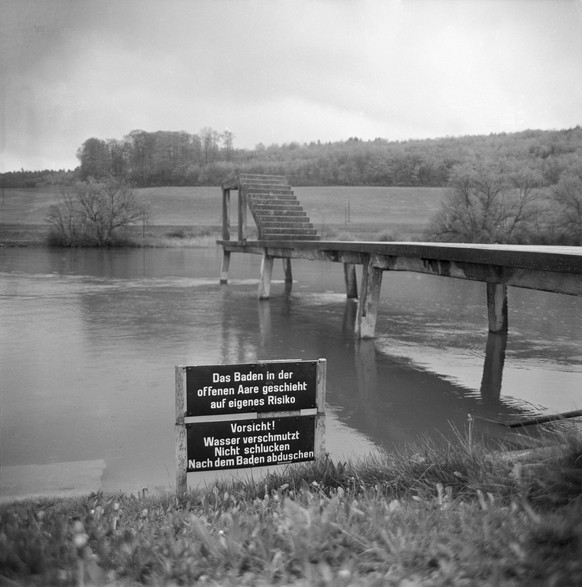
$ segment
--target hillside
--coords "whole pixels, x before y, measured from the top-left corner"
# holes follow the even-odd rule
[[[79,148],[80,166],[74,171],[17,171],[0,174],[0,187],[36,187],[69,183],[90,177],[99,178],[111,175],[124,178],[138,187],[167,186],[193,186],[218,185],[227,174],[233,171],[286,175],[293,186],[406,186],[443,187],[447,185],[453,168],[475,159],[510,162],[524,168],[533,168],[542,175],[545,186],[557,183],[563,171],[582,162],[582,126],[569,129],[555,130],[526,130],[521,132],[418,140],[393,141],[381,137],[367,142],[354,136],[344,141],[276,144],[267,146],[260,144],[253,149],[237,149],[231,136],[228,141],[215,132],[206,137],[184,132],[157,131],[153,132],[133,131],[121,139],[89,138]]]

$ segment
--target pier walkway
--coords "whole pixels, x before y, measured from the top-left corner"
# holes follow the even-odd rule
[[[224,249],[220,283],[227,283],[231,253],[246,253],[263,255],[258,293],[259,299],[269,299],[274,258],[282,258],[286,283],[292,284],[291,259],[305,259],[343,263],[347,298],[359,298],[355,330],[360,338],[374,338],[383,273],[391,271],[408,271],[483,282],[486,286],[486,296],[490,333],[503,333],[508,331],[507,310],[507,287],[512,286],[578,296],[582,295],[582,247],[458,244],[403,242],[321,241],[283,176],[245,175],[229,177],[223,184],[223,239],[217,242]],[[233,188],[238,190],[238,240],[231,240],[230,227],[230,192]],[[246,208],[250,209],[257,226],[257,238],[248,240]],[[356,265],[362,266],[359,292],[356,275]]]

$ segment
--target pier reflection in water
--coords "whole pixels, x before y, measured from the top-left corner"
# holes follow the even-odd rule
[[[219,286],[220,251],[200,250],[72,251],[0,251],[0,371],[1,375],[0,468],[95,460],[104,461],[103,489],[110,490],[169,485],[174,481],[173,378],[175,365],[232,363],[288,359],[327,358],[327,448],[335,459],[364,455],[377,445],[391,451],[424,436],[452,436],[452,425],[463,431],[469,414],[483,418],[477,430],[495,439],[506,437],[508,430],[491,422],[582,407],[581,316],[578,299],[535,292],[511,292],[510,336],[487,335],[482,290],[467,282],[403,274],[389,278],[383,289],[376,340],[357,340],[353,331],[358,301],[346,300],[341,267],[329,263],[295,263],[292,291],[275,272],[270,301],[256,300],[258,258],[251,256],[234,264],[229,285]]]

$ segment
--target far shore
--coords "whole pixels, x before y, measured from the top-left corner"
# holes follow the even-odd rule
[[[158,247],[179,248],[213,246],[222,236],[221,228],[209,226],[197,226],[151,225],[146,227],[136,226],[129,227],[120,238],[117,247],[140,248]],[[49,247],[47,240],[49,230],[49,226],[45,224],[0,224],[0,248],[19,247]]]

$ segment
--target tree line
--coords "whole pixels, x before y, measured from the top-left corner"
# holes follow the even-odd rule
[[[512,160],[515,164],[535,169],[545,185],[557,184],[563,172],[582,160],[582,128],[578,126],[572,129],[551,131],[530,130],[521,132],[421,140],[395,141],[380,139],[365,141],[355,137],[343,141],[275,144],[268,146],[259,143],[254,149],[235,148],[233,132],[219,132],[206,126],[197,133],[162,131],[150,132],[134,130],[121,139],[87,138],[78,150],[79,167],[72,171],[20,171],[1,174],[0,179],[3,187],[30,187],[81,180],[115,177],[137,187],[219,185],[225,176],[232,171],[286,175],[294,186],[325,185],[355,185],[443,187],[448,185],[455,168],[471,160]]]

